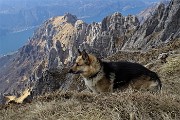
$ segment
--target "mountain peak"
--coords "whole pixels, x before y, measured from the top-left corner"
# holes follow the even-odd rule
[[[77,17],[76,16],[69,13],[65,13],[65,15],[63,17],[65,21],[69,23],[73,23],[73,24],[77,21]]]

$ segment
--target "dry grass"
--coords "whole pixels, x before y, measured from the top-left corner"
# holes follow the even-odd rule
[[[164,83],[163,89],[164,89],[171,94],[175,94],[180,95],[180,87],[179,89],[180,83],[180,54],[176,54],[176,55],[169,56],[167,59],[167,62],[159,66],[159,68],[157,68],[157,70],[160,76]]]
[[[132,92],[134,91],[119,92],[111,94],[99,94],[97,95],[85,92],[80,93],[76,92],[64,92],[56,91],[56,92],[42,96],[38,98],[31,103],[21,104],[12,105],[12,104],[5,108],[1,108],[0,113],[2,120],[23,120],[21,119],[28,120],[77,120],[81,119],[86,120],[115,120],[120,119],[125,120],[130,119],[130,116],[133,116],[133,119],[137,119],[148,120],[152,119],[156,120],[167,119],[176,119],[176,120],[180,119],[180,111],[179,113],[180,105],[180,96],[169,94],[165,92],[158,94],[153,94],[145,92]]]
[[[1,106],[0,112],[1,120],[15,120],[13,119],[20,120],[179,120],[180,118],[180,87],[179,89],[180,83],[180,75],[175,73],[175,71],[171,74],[167,73],[160,75],[163,83],[163,88],[161,92],[154,94],[147,92],[136,92],[132,90],[128,90],[124,92],[119,92],[103,94],[93,94],[85,91],[81,92],[73,91],[56,91],[52,93],[47,93],[46,95],[40,96],[34,99],[31,103],[17,104],[10,104],[7,106]],[[166,66],[167,63],[161,66],[160,68]],[[177,70],[176,68],[172,70]]]
[[[180,72],[180,54],[177,55],[172,57],[171,56],[168,60],[167,58],[167,63],[162,66],[160,72],[161,70],[161,74],[165,74],[170,75],[177,73],[178,75]]]

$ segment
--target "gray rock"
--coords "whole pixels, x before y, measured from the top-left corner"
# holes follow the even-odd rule
[[[128,39],[128,40],[125,44],[122,49],[125,50],[131,50],[135,49],[135,50],[139,49],[144,50],[150,49],[153,47],[155,47],[161,44],[161,43],[168,42],[179,37],[180,31],[180,2],[177,0],[172,0],[168,6],[166,8],[164,4],[160,4],[157,9],[152,16],[145,21],[144,24],[142,24],[132,36],[132,37]]]

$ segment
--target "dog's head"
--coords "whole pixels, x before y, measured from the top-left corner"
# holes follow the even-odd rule
[[[77,57],[74,64],[69,71],[69,73],[80,74],[85,77],[88,77],[92,75],[98,71],[100,66],[98,63],[99,63],[99,62],[95,56],[87,53],[86,52],[84,49],[82,52],[79,50],[78,51],[79,55]]]

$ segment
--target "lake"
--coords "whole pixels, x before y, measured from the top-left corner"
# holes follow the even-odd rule
[[[26,44],[29,38],[32,37],[33,33],[36,28],[29,28],[31,29],[22,30],[24,31],[10,33],[6,35],[2,36],[0,36],[0,56],[4,55],[9,54],[16,51],[21,47]]]

